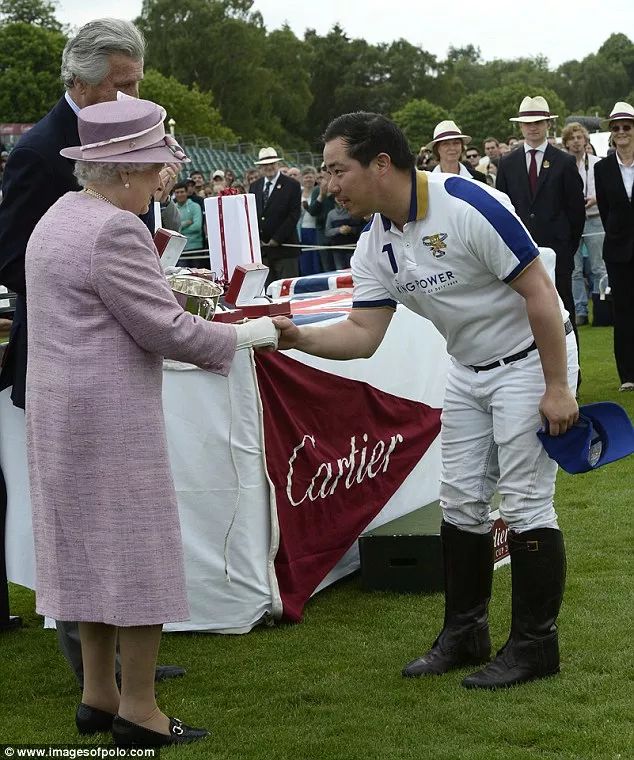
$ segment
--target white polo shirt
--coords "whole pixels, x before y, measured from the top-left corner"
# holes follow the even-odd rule
[[[354,308],[393,307],[400,302],[415,312],[431,320],[447,341],[447,350],[460,363],[468,365],[484,365],[521,351],[533,342],[524,299],[509,286],[539,255],[536,245],[515,213],[508,196],[482,183],[450,174],[417,172],[413,173],[412,194],[409,218],[402,232],[385,217],[376,213],[361,234],[352,262]],[[560,301],[563,319],[568,317]]]

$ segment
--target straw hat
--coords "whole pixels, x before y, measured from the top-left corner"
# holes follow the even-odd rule
[[[434,129],[433,139],[425,146],[425,149],[431,149],[433,145],[439,142],[452,139],[461,139],[465,145],[471,141],[471,137],[462,133],[453,120],[445,120],[438,123]]]
[[[613,121],[628,119],[634,121],[634,107],[628,103],[623,101],[619,101],[614,106],[608,118],[602,120],[602,125],[606,125]]]
[[[475,169],[485,175],[488,171],[491,161],[489,156],[482,156],[479,161]]]
[[[164,121],[167,112],[160,106],[150,101],[124,96],[117,100],[99,103],[82,108],[78,114],[78,129],[81,145],[67,148],[60,151],[62,156],[79,161],[110,163],[161,163],[174,162],[183,163],[191,161],[172,136],[165,134]]]
[[[258,160],[254,163],[257,165],[264,165],[278,162],[284,160],[277,155],[276,149],[272,147],[265,147],[260,150],[258,156]]]
[[[517,117],[510,118],[509,121],[513,122],[528,123],[557,118],[557,114],[551,114],[547,101],[541,96],[537,96],[533,97],[527,96],[522,101],[520,105]]]

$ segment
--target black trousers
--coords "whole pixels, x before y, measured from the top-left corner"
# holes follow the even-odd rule
[[[629,262],[606,262],[608,277],[611,289],[614,314],[614,354],[618,373],[621,383],[634,382],[634,254]]]

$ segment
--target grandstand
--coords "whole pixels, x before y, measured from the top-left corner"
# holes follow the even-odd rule
[[[183,170],[182,176],[187,176],[192,169],[200,170],[206,175],[216,169],[231,169],[238,176],[242,177],[247,169],[253,167],[257,158],[259,147],[251,143],[241,143],[233,145],[226,143],[212,142],[209,138],[188,134],[176,134],[176,138],[192,161],[188,168]],[[286,151],[276,146],[286,162],[290,165],[301,167],[305,165],[311,165],[318,166],[322,161],[321,155],[308,152]]]

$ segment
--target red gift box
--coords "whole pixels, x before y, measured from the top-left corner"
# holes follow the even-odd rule
[[[154,235],[154,243],[157,249],[163,269],[170,267],[175,266],[183,251],[187,243],[187,238],[178,232],[163,228],[159,228]]]
[[[244,321],[245,315],[242,309],[234,309],[222,310],[217,307],[213,320],[214,322],[227,323],[236,323]]]
[[[252,319],[264,316],[284,316],[291,317],[291,312],[290,301],[269,301],[263,298],[262,301],[255,302],[251,304],[241,306],[240,309],[245,317]]]
[[[254,264],[237,265],[231,278],[225,296],[225,301],[229,304],[239,306],[252,302],[254,298],[263,294],[264,286],[269,269],[264,265],[260,263],[252,263]]]
[[[277,299],[271,300],[262,295],[269,268],[261,264],[255,263],[236,266],[225,296],[225,302],[230,305],[234,305],[240,309],[245,317],[254,318],[265,316],[274,316],[278,315],[291,316],[290,299]]]

